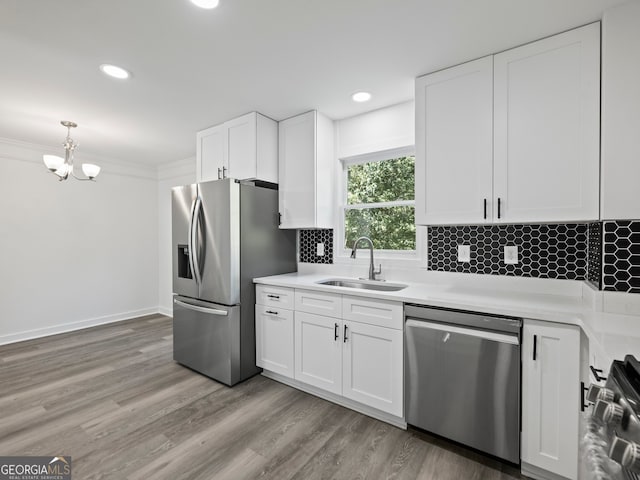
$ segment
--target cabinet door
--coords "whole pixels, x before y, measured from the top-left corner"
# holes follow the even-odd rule
[[[227,168],[226,141],[226,129],[224,125],[218,125],[197,133],[197,167],[196,176],[197,182],[203,182],[222,178],[223,168]]]
[[[492,197],[493,131],[493,65],[492,56],[481,59],[418,78],[416,82],[416,163],[415,170],[416,224],[442,224],[481,223],[491,220]]]
[[[602,43],[602,161],[601,219],[605,220],[640,219],[640,195],[638,195],[638,180],[640,176],[640,116],[640,57],[640,27],[640,2],[627,2],[617,7],[605,10],[603,18]]]
[[[257,178],[257,167],[256,112],[252,112],[227,122],[225,122],[228,159],[228,171],[225,176],[237,179]]]
[[[295,343],[295,379],[339,395],[342,389],[342,336],[341,332],[342,326],[341,320],[333,318],[296,311],[294,317]]]
[[[345,321],[343,329],[343,377],[342,392],[343,396],[402,418],[403,412],[403,331],[355,322]]]
[[[268,306],[256,305],[255,309],[256,333],[256,364],[264,369],[292,378],[294,377],[294,316],[292,310],[281,309]]]
[[[279,184],[279,212],[281,216],[281,228],[313,228],[316,224],[316,210],[315,206],[316,190],[316,112],[312,111],[301,115],[281,121],[279,125],[279,162],[278,166]]]
[[[580,399],[579,390],[580,332],[578,327],[529,320],[525,320],[523,327],[522,356],[522,435],[521,456],[524,472],[527,463],[536,467],[570,479],[577,479]]]
[[[594,220],[599,218],[599,132],[600,98],[600,25],[596,23],[495,55],[494,62],[494,219],[499,222],[574,221]]]

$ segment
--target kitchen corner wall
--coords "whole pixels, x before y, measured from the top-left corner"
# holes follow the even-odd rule
[[[0,212],[2,266],[0,270],[0,303],[2,307],[0,326],[0,344],[41,336],[156,312],[158,303],[157,182],[155,168],[135,167],[114,161],[83,156],[83,160],[93,161],[104,168],[96,182],[79,182],[73,179],[61,183],[45,169],[41,159],[43,153],[60,153],[50,148],[9,140],[0,140],[0,157],[3,167],[0,184],[3,200]]]

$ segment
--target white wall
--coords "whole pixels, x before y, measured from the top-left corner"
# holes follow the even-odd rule
[[[99,159],[86,159],[102,165],[103,171],[96,182],[80,182],[73,179],[61,183],[46,170],[41,160],[42,153],[53,153],[46,148],[2,139],[0,143],[0,161],[2,165],[0,223],[0,344],[156,312],[158,304],[158,221],[157,183],[155,170],[114,163],[110,165]],[[79,150],[77,157],[83,158]]]
[[[415,105],[413,101],[409,101],[362,114],[357,116],[337,121],[336,126],[336,155],[338,159],[415,145]]]
[[[158,284],[159,311],[172,317],[172,274],[171,229],[171,187],[195,183],[196,179],[196,159],[193,157],[188,159],[165,165],[160,167],[158,173],[157,193],[158,211]]]

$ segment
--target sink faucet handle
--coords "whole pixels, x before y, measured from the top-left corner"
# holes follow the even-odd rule
[[[373,273],[373,277],[372,280],[376,280],[376,275],[380,275],[382,272],[382,266],[383,265],[379,264],[378,269],[374,269],[372,273]]]

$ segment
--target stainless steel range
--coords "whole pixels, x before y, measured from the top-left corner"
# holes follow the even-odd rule
[[[591,385],[587,394],[587,400],[593,404],[590,415],[586,416],[586,431],[581,445],[582,455],[583,477],[587,479],[608,480],[640,480],[640,363],[633,355],[627,355],[623,361],[613,361],[605,386]]]

